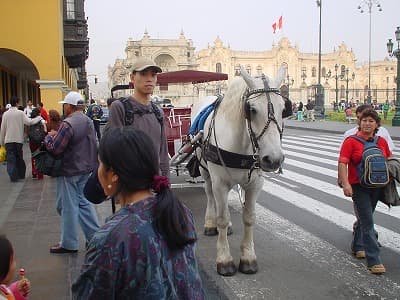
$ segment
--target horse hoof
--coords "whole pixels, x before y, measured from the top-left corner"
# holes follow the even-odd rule
[[[209,228],[205,228],[204,231],[204,235],[209,236],[214,236],[218,235],[218,232],[216,227],[207,227]]]
[[[227,263],[217,263],[217,271],[219,275],[226,276],[233,276],[237,271],[237,269],[233,261],[231,261]]]
[[[258,269],[258,265],[256,260],[252,261],[242,260],[240,260],[239,269],[240,272],[246,274],[253,274],[257,273]]]
[[[234,233],[233,232],[232,226],[228,226],[227,233],[228,236]]]

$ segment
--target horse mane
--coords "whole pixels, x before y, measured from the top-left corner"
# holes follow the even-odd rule
[[[220,105],[220,109],[223,110],[226,116],[231,116],[244,115],[244,110],[243,112],[244,106],[242,99],[247,86],[243,78],[239,76],[232,80],[229,85],[223,100]]]
[[[243,96],[246,90],[247,86],[246,82],[244,80],[241,76],[239,76],[232,80],[227,90],[223,100],[220,105],[220,109],[222,109],[227,116],[235,117],[239,115],[244,117],[244,103]],[[264,87],[261,80],[261,76],[257,76],[253,77],[259,89]],[[266,80],[271,86],[275,84],[271,79],[266,76]]]

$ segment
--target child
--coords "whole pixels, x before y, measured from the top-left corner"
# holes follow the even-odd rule
[[[4,235],[0,235],[0,300],[6,299],[9,300],[22,300],[27,299],[30,289],[30,281],[24,278],[11,284],[8,288],[6,285],[9,284],[14,275],[16,267],[16,262],[14,256],[14,252],[11,244],[9,240]]]

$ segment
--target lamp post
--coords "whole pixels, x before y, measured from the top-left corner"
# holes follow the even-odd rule
[[[322,9],[322,0],[316,0],[316,3],[319,8],[319,42],[318,63],[318,81],[316,101],[316,110],[321,111],[325,110],[324,109],[324,96],[323,89],[321,83],[321,39]]]
[[[349,78],[349,70],[350,69],[346,68],[345,73],[346,78],[342,80],[346,81],[346,105],[348,105],[348,99],[349,101],[348,96],[349,92],[348,85],[350,80],[354,80],[355,78],[355,73],[353,72],[351,76],[351,78]]]
[[[378,10],[378,11],[382,11],[381,5],[380,5],[379,1],[375,0],[363,0],[358,7],[360,13],[364,13],[365,6],[367,9],[368,7],[369,19],[369,54],[368,75],[368,90],[367,103],[370,104],[372,103],[371,98],[371,34],[372,8],[375,3]]]
[[[294,79],[292,78],[290,79],[289,73],[287,76],[287,83],[288,91],[288,95],[287,95],[289,99],[290,91],[290,86],[293,86],[294,84]]]
[[[393,50],[393,44],[392,39],[389,39],[389,40],[387,44],[387,49],[390,56],[395,56],[397,59],[397,68],[396,87],[397,91],[396,92],[396,108],[394,117],[392,120],[392,126],[400,126],[400,62],[399,64],[400,56],[400,27],[397,27],[396,31],[395,32],[395,36],[397,43],[397,48]]]
[[[334,76],[335,80],[335,106],[337,111],[339,110],[338,99],[338,74],[337,72],[339,67],[338,64],[335,64],[334,68],[335,70],[335,78]]]

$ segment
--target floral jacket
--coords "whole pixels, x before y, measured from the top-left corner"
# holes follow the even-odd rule
[[[90,243],[80,275],[72,287],[73,299],[188,299],[193,300],[205,298],[201,280],[195,255],[195,243],[188,245],[182,250],[172,253],[168,248],[164,239],[154,228],[154,207],[158,200],[154,196],[128,206],[123,207],[114,215],[109,218],[104,226],[95,234]],[[194,237],[196,236],[192,213],[186,208],[190,221],[190,234]]]

